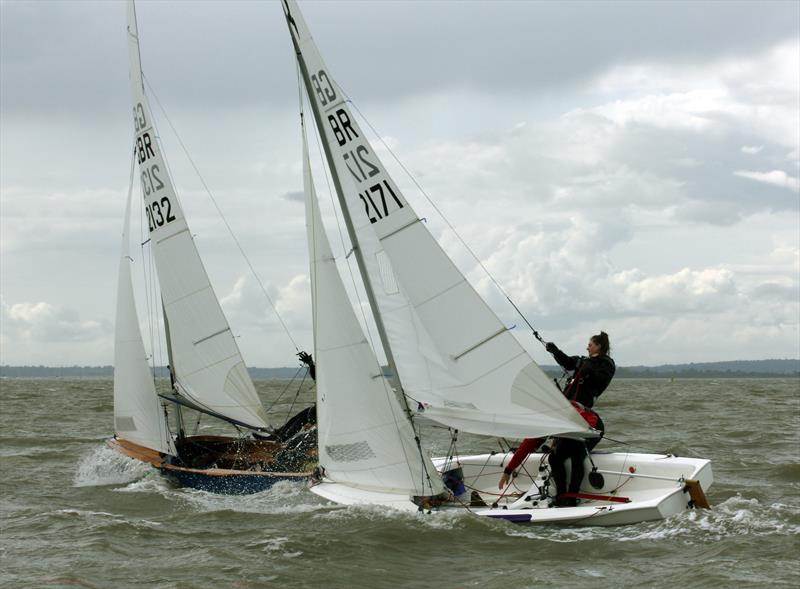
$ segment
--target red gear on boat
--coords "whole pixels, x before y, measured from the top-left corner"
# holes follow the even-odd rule
[[[521,465],[524,461],[531,453],[535,452],[544,441],[544,438],[527,438],[522,441],[504,470],[505,474],[511,475],[514,470]],[[590,427],[595,428],[601,419],[595,411],[587,408],[577,401],[571,401],[571,403],[576,410],[587,423]]]

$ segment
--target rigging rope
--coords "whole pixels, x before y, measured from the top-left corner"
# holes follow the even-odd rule
[[[303,385],[309,372],[307,368],[298,387],[294,398],[287,412],[286,420],[288,421],[294,410],[295,403],[296,403],[299,396],[302,390]]]
[[[152,247],[145,251],[148,241],[142,244],[142,255],[146,262],[146,271],[143,263],[143,271],[145,275],[145,284],[150,340],[151,360],[154,383],[157,377],[157,366],[164,366],[164,351],[162,347],[161,327],[162,323],[162,315],[158,313],[160,302],[159,291]]]
[[[152,253],[152,247],[147,254],[146,247],[150,242],[150,238],[145,239],[141,220],[144,216],[143,208],[144,198],[138,198],[139,206],[139,218],[140,248],[142,260],[142,268],[145,291],[145,299],[147,314],[152,378],[155,386],[157,377],[156,368],[159,362],[163,363],[163,351],[161,347],[160,324],[157,314],[153,309],[158,307],[156,280],[154,276]],[[134,147],[131,165],[130,180],[130,190],[133,191],[133,182],[136,157],[136,146],[134,141]],[[156,354],[156,345],[159,349]]]
[[[390,147],[344,90],[342,91],[347,100],[396,162],[402,169],[442,219],[464,247],[500,292],[512,306],[517,313],[528,326],[537,340],[544,346],[546,343],[533,326],[495,278],[461,236],[449,220],[434,202],[412,174],[400,160]]]
[[[129,178],[128,201],[133,197],[134,187],[134,177],[136,165],[136,143],[134,139]],[[128,228],[127,234],[125,236],[127,242],[125,250],[129,252],[131,232],[130,215],[130,211],[126,209],[129,214],[128,218],[124,222]],[[142,250],[142,258],[145,259],[143,247],[142,223],[139,224],[140,240],[140,247]],[[148,321],[150,321],[149,302],[149,296],[146,292],[146,299],[148,311]],[[139,202],[140,220],[142,212],[142,199],[137,199]],[[147,284],[146,276],[145,264],[142,264],[143,271],[145,278],[145,284]],[[152,340],[152,327],[149,332],[151,337],[151,358],[153,345]],[[155,386],[155,372],[151,371],[154,384]],[[129,261],[134,264],[134,259],[128,254]],[[136,318],[138,324],[138,313]]]
[[[303,365],[297,369],[295,374],[283,390],[278,396],[266,409],[268,413],[278,402],[286,392],[292,384],[300,372],[303,368]]]
[[[290,332],[284,320],[278,311],[274,302],[268,293],[261,280],[218,204],[213,194],[204,179],[177,131],[148,81],[143,74],[143,78],[172,131],[177,139],[187,158],[195,172],[237,247],[240,253],[243,257],[253,275],[279,321],[283,329],[296,351],[300,350]],[[166,164],[166,158],[164,160]]]
[[[412,429],[423,472],[420,480],[423,486],[427,484],[432,493],[434,487],[423,450],[421,444],[419,431],[415,430],[415,423],[412,412],[408,407],[407,402],[403,402],[401,407],[407,417]],[[352,267],[349,260],[349,254],[345,254],[344,257],[353,287],[353,291],[362,317],[365,334],[374,353],[379,349],[384,349],[376,346],[361,298]],[[331,188],[331,179],[329,175],[335,173],[323,165],[324,174],[336,221],[337,228],[343,252],[347,251],[336,204],[334,198],[334,192]],[[381,380],[385,394],[396,401],[400,401],[394,390],[383,373],[383,369],[376,355],[377,372],[383,376]],[[300,117],[303,122],[304,107],[303,86],[299,63],[297,69],[299,101]],[[315,135],[318,152],[322,160],[325,162],[319,129]],[[400,432],[401,426],[396,414],[392,411],[395,426]],[[400,391],[405,395],[402,385],[399,381],[399,375],[392,375],[396,381]],[[405,454],[405,446],[401,445],[402,450]]]

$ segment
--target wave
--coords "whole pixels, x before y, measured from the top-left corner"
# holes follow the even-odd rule
[[[104,444],[96,448],[81,458],[77,466],[73,481],[73,486],[80,487],[102,486],[124,484],[141,478],[154,471],[146,464],[123,455]]]
[[[168,495],[170,499],[175,499],[187,504],[190,509],[202,513],[224,512],[245,513],[255,513],[267,515],[294,515],[314,512],[323,509],[328,509],[327,504],[308,491],[305,482],[279,481],[269,488],[261,492],[247,495],[232,495],[218,494],[196,489],[177,487],[171,487],[163,494]]]
[[[121,515],[107,512],[76,509],[62,509],[43,514],[67,517],[76,517],[85,520],[90,523],[101,524],[124,524],[132,526],[136,528],[159,528],[163,526],[162,523],[139,518],[132,519]]]
[[[247,544],[247,548],[254,548],[268,554],[273,554],[285,558],[290,559],[299,557],[303,555],[303,551],[291,550],[287,546],[292,542],[288,536],[278,536],[257,541]]]
[[[762,537],[767,536],[794,536],[800,533],[800,526],[791,522],[792,517],[797,522],[800,511],[797,507],[781,503],[765,504],[754,498],[750,499],[737,495],[708,510],[691,510],[664,520],[617,527],[594,527],[572,528],[537,527],[516,528],[509,530],[508,535],[561,543],[566,543],[599,540],[614,542],[632,542],[678,540],[685,544],[697,544],[714,543],[725,539],[739,540],[744,536]]]

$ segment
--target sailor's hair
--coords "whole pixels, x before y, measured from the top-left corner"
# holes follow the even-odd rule
[[[607,333],[601,330],[600,334],[591,336],[591,340],[601,348],[600,353],[603,355],[608,355],[610,352],[610,345],[609,338]]]

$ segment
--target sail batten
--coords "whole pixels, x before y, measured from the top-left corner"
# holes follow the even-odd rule
[[[246,423],[259,428],[268,428],[267,416],[245,367],[241,354],[211,284],[196,247],[167,166],[156,131],[151,109],[144,91],[134,4],[129,0],[128,11],[130,73],[136,143],[134,152],[138,163],[147,220],[165,315],[170,327],[171,366],[175,379],[195,402],[236,422]]]

